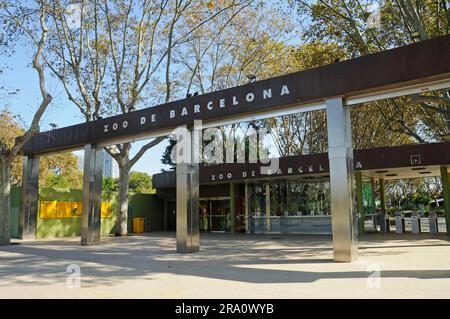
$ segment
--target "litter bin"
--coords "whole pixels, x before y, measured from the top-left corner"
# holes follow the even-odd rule
[[[406,232],[405,231],[405,223],[404,214],[401,212],[396,212],[395,215],[396,233],[399,234]]]
[[[430,233],[437,234],[439,230],[438,229],[438,222],[437,213],[434,211],[430,211],[429,214],[429,225]]]
[[[420,233],[421,231],[421,226],[420,217],[418,213],[417,212],[413,212],[411,216],[411,219],[412,233]]]
[[[133,233],[139,234],[137,233],[143,233],[144,231],[145,223],[145,219],[143,218],[133,218]]]
[[[383,212],[379,212],[378,215],[378,223],[380,226],[380,231],[383,233],[387,233],[390,231],[390,227],[389,222],[390,222],[389,215]]]

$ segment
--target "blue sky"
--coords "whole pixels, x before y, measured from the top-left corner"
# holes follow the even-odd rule
[[[0,77],[0,85],[12,90],[19,89],[18,93],[5,99],[2,98],[2,103],[1,107],[7,106],[14,114],[19,115],[23,120],[23,125],[29,125],[36,110],[40,102],[41,96],[39,90],[37,73],[31,66],[33,52],[23,47],[18,47],[12,57],[8,58],[4,56],[0,56],[0,65],[8,65],[11,69],[6,69]],[[47,88],[53,99],[42,119],[41,126],[41,130],[50,130],[49,124],[53,123],[60,127],[71,125],[83,122],[84,120],[77,108],[70,102],[69,102],[63,89],[59,82],[49,74],[46,76]],[[140,161],[136,163],[132,170],[152,174],[160,172],[162,168],[168,168],[161,163],[161,157],[168,143],[164,141],[143,156]],[[137,152],[138,148],[143,145],[147,141],[143,141],[134,143],[133,151]]]

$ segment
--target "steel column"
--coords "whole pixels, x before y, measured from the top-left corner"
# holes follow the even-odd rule
[[[356,173],[355,171],[356,188],[357,210],[358,214],[359,228],[359,234],[364,234],[365,232],[364,224],[365,216],[363,198],[363,186],[362,175],[361,171],[357,171]]]
[[[103,149],[92,145],[86,145],[84,149],[84,164],[83,187],[83,212],[81,220],[81,245],[96,245],[100,244],[101,224],[101,211],[102,189],[103,159]]]
[[[340,262],[351,262],[357,258],[357,225],[355,215],[353,189],[354,178],[353,163],[353,154],[351,128],[350,109],[344,106],[342,97],[338,97],[326,100],[328,139],[328,151],[330,171],[331,204],[332,226],[334,254],[334,260]]]
[[[266,231],[269,232],[271,231],[271,227],[270,210],[270,185],[271,184],[267,183],[265,185],[265,201],[266,217],[265,215],[266,221]]]
[[[229,189],[230,195],[230,225],[231,231],[230,229],[231,234],[234,234],[235,232],[236,220],[236,187],[235,183],[231,182],[230,185],[230,191]]]
[[[245,191],[244,198],[245,204],[244,202],[245,216],[245,227],[246,233],[250,233],[250,227],[249,208],[249,200],[248,189],[248,185],[249,184],[245,183]]]
[[[193,253],[199,251],[199,165],[194,160],[194,139],[195,133],[191,130],[186,130],[184,138],[184,148],[183,152],[187,152],[191,155],[183,160],[177,159],[176,174],[176,231],[177,253]],[[178,148],[180,140],[178,138],[177,147]],[[177,157],[179,154],[177,149]]]
[[[39,157],[30,157],[24,156],[21,195],[21,200],[19,216],[19,238],[24,239],[34,239],[36,235],[37,218],[39,197],[39,167],[40,161]]]
[[[443,191],[444,203],[445,214],[447,235],[450,236],[450,175],[448,172],[447,166],[442,166],[440,167],[441,177],[442,187]]]

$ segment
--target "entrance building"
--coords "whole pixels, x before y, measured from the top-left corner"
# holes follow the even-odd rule
[[[201,167],[200,172],[199,215],[199,231],[222,232],[319,234],[332,234],[331,196],[327,153],[285,157],[279,159],[280,168],[270,176],[258,176],[259,164],[225,164]],[[355,150],[355,201],[357,205],[358,217],[355,223],[359,224],[359,231],[364,232],[368,226],[364,227],[364,220],[369,219],[375,220],[375,208],[370,202],[371,212],[363,208],[362,181],[369,182],[372,187],[378,181],[382,211],[386,212],[385,181],[401,179],[441,176],[444,194],[450,195],[445,178],[449,181],[450,163],[450,143],[436,143]],[[166,230],[175,230],[176,209],[176,175],[173,171],[153,175],[153,185],[157,190],[157,196],[165,201],[164,219],[168,219]],[[450,225],[450,212],[446,211],[446,224]]]
[[[177,253],[194,253],[200,250],[199,231],[199,202],[201,195],[201,185],[222,184],[229,188],[230,204],[230,228],[232,232],[236,230],[236,193],[242,183],[269,182],[281,179],[289,180],[293,177],[310,178],[328,178],[330,187],[334,261],[351,262],[357,258],[357,228],[361,213],[361,203],[355,211],[354,181],[360,186],[363,172],[374,175],[381,174],[380,180],[400,176],[402,172],[384,173],[391,168],[406,167],[412,163],[423,176],[429,174],[424,160],[417,160],[416,153],[409,154],[407,158],[393,154],[375,157],[379,163],[373,163],[372,158],[366,158],[353,151],[350,109],[354,106],[378,100],[450,88],[450,36],[448,35],[378,53],[338,62],[329,65],[205,94],[146,108],[129,113],[41,133],[34,136],[23,147],[24,158],[19,229],[19,237],[26,238],[35,234],[39,180],[39,157],[45,154],[80,149],[84,149],[83,211],[81,221],[81,245],[95,245],[100,243],[102,175],[102,150],[104,146],[162,136],[176,135],[177,142],[185,144],[184,158],[178,161],[174,183],[166,185],[166,189],[176,189],[176,209]],[[196,157],[198,146],[195,141],[202,129],[317,110],[326,110],[327,123],[328,153],[280,159],[281,170],[261,175],[258,164],[243,164],[203,167],[201,171]],[[261,195],[265,191],[265,215],[254,219],[254,228],[261,227],[272,230],[272,218],[270,185],[254,191],[259,212],[263,213]],[[450,211],[448,171],[448,160],[439,159],[439,170],[443,180],[446,210]],[[244,217],[249,218],[249,189],[247,184],[246,202]],[[220,227],[221,222],[212,222],[214,212],[210,212],[210,227]],[[447,148],[446,153],[438,152],[437,156],[444,157],[450,153]],[[285,215],[280,201],[280,208],[273,211]],[[361,197],[361,188],[357,187],[356,199]],[[283,193],[283,186],[278,186],[278,194]],[[196,125],[199,121],[203,122],[201,129]],[[362,164],[358,165],[358,155]]]
[[[330,190],[328,178],[315,178],[308,180],[290,178],[271,181],[260,181],[256,180],[246,183],[242,182],[233,184],[236,190],[232,198],[229,190],[231,184],[208,185],[208,189],[217,191],[216,197],[209,197],[205,188],[200,187],[199,210],[199,231],[220,232],[277,233],[298,233],[331,234]],[[166,230],[176,231],[175,222],[176,216],[174,211],[176,204],[174,190],[158,189],[157,193],[166,203],[167,210],[164,217],[169,219]],[[236,216],[233,230],[232,228],[232,215]],[[233,198],[234,204],[234,213],[231,212]]]

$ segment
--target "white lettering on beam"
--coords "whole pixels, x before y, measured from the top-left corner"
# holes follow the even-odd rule
[[[222,97],[208,101],[203,105],[197,101],[197,104],[183,106],[178,109],[176,108],[168,110],[169,119],[175,119],[179,117],[187,117],[193,112],[192,114],[200,114],[204,111],[214,111],[214,104],[219,108],[224,108],[236,106],[240,103],[239,97],[235,95],[232,95],[228,97]],[[273,98],[276,91],[273,88],[267,87],[258,92],[248,92],[238,96],[246,103],[253,103],[258,96],[264,100],[268,100]],[[115,131],[129,128],[130,127],[136,127],[128,121],[123,121],[116,123],[104,124],[103,133],[110,133],[110,131]],[[156,114],[150,114],[152,115],[140,116],[136,121],[136,125],[140,125],[143,126],[149,124],[149,122],[153,123],[157,122]],[[279,95],[280,96],[290,95],[290,91],[288,85],[284,84],[276,87],[280,88]],[[249,176],[252,172],[248,172]],[[287,174],[290,174],[289,169]],[[207,107],[204,110],[203,107]]]

